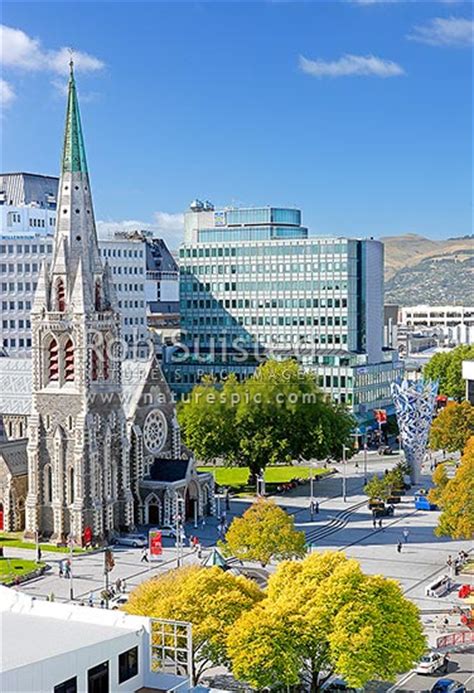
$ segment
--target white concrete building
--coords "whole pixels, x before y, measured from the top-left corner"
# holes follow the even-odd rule
[[[51,263],[53,248],[52,238],[56,221],[57,177],[18,173],[0,175],[0,304],[2,311],[0,323],[0,345],[8,355],[18,357],[31,356],[31,334],[30,311],[40,269],[43,262]],[[154,332],[174,334],[179,325],[179,272],[177,264],[163,240],[152,237],[151,232],[138,229],[130,232],[108,231],[105,226],[98,239],[100,254],[103,261],[109,265],[121,316],[121,335],[129,346],[128,357],[144,352],[149,335],[148,325],[152,326]]]
[[[164,659],[161,635],[166,627],[168,633],[177,633],[181,639],[181,656],[183,661],[190,661],[191,645],[191,625],[178,622],[167,622],[126,614],[122,612],[69,604],[41,601],[13,589],[0,586],[0,618],[3,644],[0,650],[0,688],[3,693],[111,693],[135,693],[139,691],[177,691],[183,693],[192,689],[189,675],[177,675],[175,663],[176,652]],[[162,672],[152,671],[152,664],[164,663]]]
[[[447,346],[454,346],[474,343],[474,306],[469,307],[448,305],[440,306],[417,305],[400,308],[400,326],[422,331],[430,330],[439,336]]]

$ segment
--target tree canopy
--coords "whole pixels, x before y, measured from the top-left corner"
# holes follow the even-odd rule
[[[341,459],[343,444],[353,451],[351,435],[355,422],[344,406],[331,403],[323,395],[317,385],[313,374],[303,372],[295,361],[289,360],[282,362],[271,360],[260,366],[252,376],[239,383],[233,375],[221,385],[207,381],[195,387],[179,406],[178,413],[185,443],[193,450],[198,458],[207,461],[220,458],[226,463],[249,467],[254,477],[269,464],[290,463],[295,460],[330,457]]]
[[[305,556],[305,533],[294,529],[294,518],[289,515],[271,500],[259,499],[248,508],[242,516],[234,518],[226,535],[225,544],[222,545],[226,554],[233,555],[242,560],[260,562],[264,567],[273,559],[279,560]]]
[[[238,619],[228,636],[228,651],[234,675],[256,688],[280,685],[298,685],[304,675],[313,692],[319,690],[322,671],[340,674],[352,687],[363,687],[370,679],[394,680],[396,675],[411,668],[424,652],[426,645],[417,607],[404,597],[398,583],[380,576],[366,576],[358,563],[339,552],[327,552],[322,554],[312,554],[302,561],[282,562],[269,580],[266,597]]]
[[[131,593],[130,598],[124,608],[128,613],[150,617],[187,621],[191,623],[193,628],[193,681],[195,685],[202,675],[209,667],[228,663],[226,648],[226,638],[238,618],[246,611],[263,598],[263,593],[255,583],[245,577],[235,576],[216,567],[204,568],[193,566],[170,571],[141,584]]]
[[[469,402],[465,401],[459,404],[451,401],[444,409],[443,408],[434,420],[431,427],[429,442],[430,446],[433,450],[445,450],[449,452],[453,452],[462,451],[470,437],[474,435],[474,408]]]
[[[431,380],[439,380],[439,392],[460,402],[465,398],[465,383],[462,377],[462,360],[474,359],[474,345],[461,345],[448,352],[440,352],[434,355],[426,365],[423,371],[424,377]]]
[[[453,478],[449,480],[444,469],[445,465],[441,465],[442,469],[437,475],[433,474],[433,479],[437,484],[436,488],[430,492],[430,499],[437,504],[442,511],[440,516],[436,533],[441,536],[448,536],[454,539],[471,539],[474,535],[474,435],[468,441],[459,465]]]

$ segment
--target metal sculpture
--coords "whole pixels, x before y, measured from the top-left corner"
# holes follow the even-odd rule
[[[405,455],[406,460],[410,467],[411,481],[415,484],[419,483],[422,463],[424,459],[428,440],[428,436],[434,412],[438,387],[438,382],[421,380],[417,381],[404,380],[390,384],[400,433],[400,439]]]

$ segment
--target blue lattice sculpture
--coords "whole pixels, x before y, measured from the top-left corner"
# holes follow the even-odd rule
[[[391,388],[400,434],[400,438],[406,460],[410,466],[412,483],[419,483],[421,468],[425,454],[428,440],[428,436],[433,416],[438,388],[438,382],[427,381],[423,380],[415,381],[404,380],[392,383]]]

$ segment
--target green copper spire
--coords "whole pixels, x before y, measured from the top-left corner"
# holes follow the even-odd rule
[[[68,99],[65,130],[64,144],[62,164],[62,173],[69,172],[87,172],[87,165],[81,125],[79,108],[73,69],[73,62],[71,58],[70,64],[70,75],[68,89]]]

